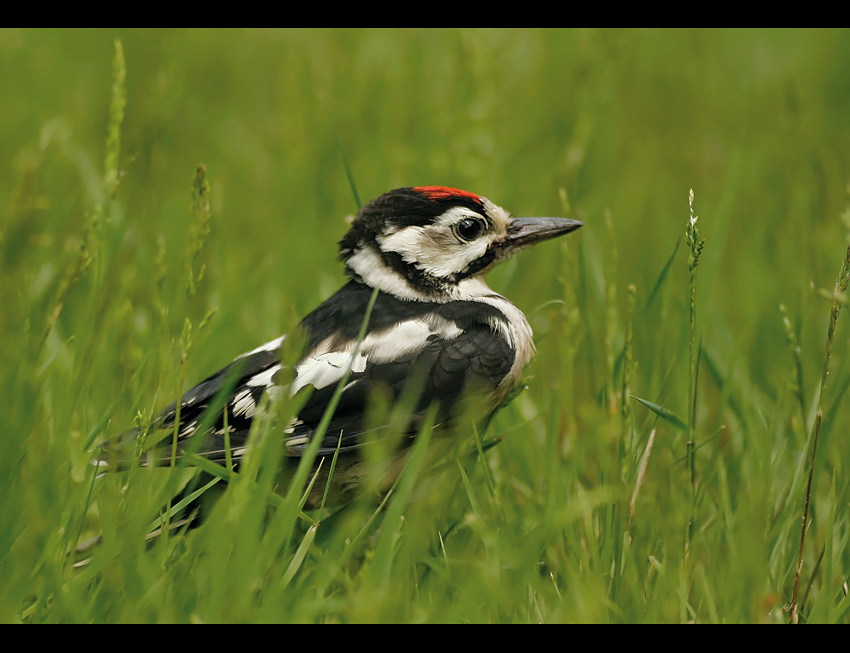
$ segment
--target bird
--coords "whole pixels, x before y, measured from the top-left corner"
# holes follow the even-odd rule
[[[287,366],[281,352],[293,334],[283,335],[244,354],[182,395],[153,419],[148,431],[158,432],[165,446],[143,459],[152,464],[169,464],[174,430],[178,457],[188,450],[221,465],[229,458],[235,466],[249,453],[251,426],[265,402],[277,399],[282,392],[310,394],[291,421],[280,426],[283,458],[291,463],[305,454],[341,381],[345,384],[316,451],[316,459],[338,455],[329,501],[345,504],[357,495],[363,475],[363,448],[375,432],[367,414],[371,396],[379,392],[399,403],[406,390],[414,387],[413,408],[397,447],[401,461],[431,409],[439,426],[451,425],[468,398],[475,398],[485,419],[502,404],[536,351],[530,325],[521,310],[486,284],[485,275],[490,269],[531,245],[567,234],[583,226],[578,220],[551,217],[517,218],[481,195],[445,186],[421,186],[393,189],[362,206],[338,246],[348,281],[300,322],[304,345],[297,364]],[[121,452],[133,451],[141,435],[138,427],[104,443],[98,465],[117,469],[123,466]],[[325,488],[316,483],[306,505],[317,505]],[[360,331],[371,304],[366,332]]]

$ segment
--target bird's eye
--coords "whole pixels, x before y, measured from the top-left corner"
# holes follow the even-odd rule
[[[455,229],[456,233],[459,238],[465,241],[471,241],[481,236],[485,229],[484,221],[472,218],[466,218],[457,223]]]

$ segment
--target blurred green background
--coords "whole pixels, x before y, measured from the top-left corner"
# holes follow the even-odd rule
[[[560,214],[559,187],[587,225],[581,235],[607,248],[603,214],[610,211],[619,258],[617,284],[637,283],[640,293],[652,286],[686,220],[688,189],[693,188],[707,246],[705,264],[717,278],[700,301],[704,319],[716,313],[753,355],[754,374],[767,385],[778,369],[770,354],[782,332],[775,310],[781,301],[798,313],[810,281],[828,286],[842,250],[843,229],[837,217],[846,204],[850,46],[848,32],[839,30],[118,30],[4,31],[0,37],[2,101],[0,203],[13,207],[20,182],[39,155],[49,157],[21,224],[4,224],[8,244],[17,229],[26,230],[33,253],[13,252],[13,260],[44,255],[55,260],[78,234],[93,200],[80,176],[100,174],[109,104],[113,39],[122,39],[127,60],[127,108],[122,140],[120,197],[126,207],[128,257],[155,257],[157,236],[165,236],[168,255],[183,252],[189,188],[196,164],[206,164],[214,195],[211,269],[222,308],[244,302],[228,325],[231,352],[279,331],[281,318],[263,295],[283,286],[302,314],[315,303],[317,285],[327,294],[340,279],[334,243],[346,229],[341,218],[356,211],[324,104],[330,112],[363,201],[401,185],[438,184],[473,189],[518,215]]]
[[[623,349],[628,284],[637,288],[634,392],[684,415],[687,395],[687,274],[683,246],[652,312],[640,312],[688,222],[688,190],[693,189],[701,234],[708,242],[699,266],[698,330],[715,383],[705,382],[704,437],[731,421],[759,429],[774,422],[788,396],[790,354],[778,305],[784,304],[800,342],[808,403],[820,376],[829,304],[814,291],[832,286],[848,240],[840,216],[847,206],[850,175],[850,30],[32,30],[2,29],[0,33],[0,272],[2,389],[7,398],[4,488],[19,493],[27,476],[62,476],[48,497],[84,476],[79,440],[110,418],[104,433],[130,426],[137,410],[152,411],[170,400],[177,373],[183,315],[197,323],[212,309],[219,309],[188,358],[185,375],[188,384],[289,328],[343,282],[335,247],[356,207],[341,158],[339,140],[363,203],[392,188],[417,185],[450,185],[482,194],[516,215],[565,215],[563,193],[584,227],[569,243],[546,244],[493,272],[490,284],[529,313],[542,353],[528,371],[535,378],[518,413],[540,414],[553,396],[593,433],[599,419],[588,415],[612,382],[609,357]],[[116,38],[122,42],[128,76],[117,194],[99,227],[92,267],[72,283],[42,350],[38,343],[97,206],[105,201],[102,181]],[[181,283],[191,215],[191,181],[198,164],[205,165],[212,190],[212,231],[201,255],[207,270],[197,296],[186,303]],[[833,362],[838,390],[850,379],[847,324],[839,324]],[[748,422],[734,406],[739,393],[769,398]],[[28,517],[7,506],[4,541],[12,542]],[[836,442],[822,452],[834,469],[846,468],[846,447]],[[565,382],[565,349],[577,347],[573,376]],[[742,428],[731,433],[739,454],[752,434]],[[570,298],[564,289],[576,282],[575,306],[547,303]],[[75,433],[76,455],[55,443]],[[847,410],[835,418],[847,430]],[[579,265],[569,260],[579,242]]]

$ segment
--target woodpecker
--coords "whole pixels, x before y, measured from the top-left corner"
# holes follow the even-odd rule
[[[318,458],[339,452],[334,495],[341,503],[351,499],[357,489],[358,452],[365,440],[366,412],[371,392],[378,387],[397,401],[416,370],[420,370],[418,396],[401,449],[415,436],[428,409],[435,405],[438,422],[448,424],[467,396],[475,395],[483,402],[485,415],[493,412],[506,397],[535,352],[531,328],[524,314],[511,301],[489,289],[484,277],[490,269],[527,246],[572,232],[583,223],[564,218],[516,218],[484,197],[465,191],[436,185],[394,189],[363,206],[338,246],[349,282],[301,321],[307,347],[294,369],[285,369],[280,357],[286,334],[242,355],[181,396],[179,414],[178,453],[189,448],[214,462],[225,463],[228,439],[231,458],[237,464],[247,451],[249,430],[265,395],[272,399],[285,389],[292,395],[309,386],[313,390],[294,420],[281,429],[284,457],[295,460],[304,454],[342,377],[349,374],[336,409],[318,449]],[[173,434],[178,413],[176,402],[166,407],[153,421],[152,429]],[[116,461],[115,452],[138,436],[138,428],[106,444],[100,464],[108,466]],[[204,417],[219,392],[230,383],[232,387],[217,415]],[[374,290],[378,290],[363,340],[357,339]],[[170,444],[155,462],[170,461]],[[198,448],[188,446],[199,438],[206,438]]]

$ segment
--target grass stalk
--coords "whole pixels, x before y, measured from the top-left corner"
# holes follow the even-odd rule
[[[705,244],[705,240],[700,239],[697,224],[698,217],[694,212],[694,193],[692,188],[689,193],[689,218],[686,230],[686,243],[689,249],[688,269],[689,315],[689,362],[688,385],[688,438],[686,443],[687,459],[687,465],[689,472],[691,495],[691,511],[687,531],[685,550],[687,559],[693,535],[695,502],[696,503],[695,436],[696,399],[698,375],[698,356],[696,342],[696,271],[701,253]]]
[[[362,203],[354,178],[353,173],[349,164],[341,139],[333,121],[330,109],[322,97],[322,104],[333,134],[338,153],[339,153],[349,184],[350,189],[358,209],[362,208]]]
[[[817,409],[814,422],[811,449],[809,457],[809,473],[805,496],[800,539],[795,576],[794,588],[791,603],[789,609],[791,623],[797,623],[799,619],[798,593],[803,564],[805,540],[808,524],[811,493],[814,476],[818,441],[823,415],[822,405],[826,391],[827,382],[837,320],[842,303],[846,301],[845,294],[850,283],[850,246],[848,246],[844,260],[841,266],[834,287],[825,350]],[[826,537],[833,537],[830,532]]]
[[[210,186],[206,176],[206,168],[200,164],[196,169],[192,185],[192,219],[189,229],[189,237],[184,262],[185,269],[184,276],[185,287],[183,324],[180,341],[181,345],[177,379],[174,425],[171,444],[170,466],[174,471],[176,466],[179,436],[181,425],[181,413],[183,392],[185,388],[186,362],[193,343],[194,332],[203,329],[210,321],[213,311],[208,312],[195,330],[189,315],[189,303],[196,294],[198,285],[204,276],[205,266],[199,263],[200,254],[210,231],[211,215],[209,199]],[[170,499],[166,508],[166,526],[163,530],[163,536],[167,535],[171,510]],[[228,469],[232,471],[232,466],[228,463]]]

